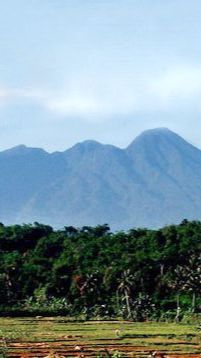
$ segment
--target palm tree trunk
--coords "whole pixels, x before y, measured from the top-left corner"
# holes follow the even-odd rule
[[[191,310],[193,314],[195,312],[196,300],[196,296],[195,292],[193,292],[192,301],[192,307]]]
[[[124,291],[126,303],[128,315],[128,318],[131,318],[131,310],[130,306],[128,293],[126,289]]]
[[[179,322],[180,318],[180,297],[178,293],[177,300],[177,307],[175,319],[176,322]]]

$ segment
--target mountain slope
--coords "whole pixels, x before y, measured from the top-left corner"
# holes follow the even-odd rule
[[[7,223],[40,221],[58,226],[71,225],[94,225],[108,222],[113,229],[125,229],[136,226],[143,226],[156,227],[171,223],[175,223],[185,218],[192,219],[201,219],[201,151],[191,145],[179,136],[164,127],[144,132],[131,143],[125,150],[117,148],[111,145],[103,145],[94,141],[86,141],[78,144],[62,153],[58,152],[51,154],[39,149],[20,146],[0,153],[0,220]]]
[[[4,222],[14,222],[19,219],[21,223],[21,212],[26,202],[43,188],[45,188],[63,175],[65,168],[65,160],[59,155],[55,154],[51,155],[41,149],[35,148],[29,148],[21,145],[0,153],[0,166],[1,170],[0,181],[0,220]]]
[[[127,148],[127,153],[132,158],[134,167],[144,178],[146,188],[151,194],[151,198],[146,197],[145,204],[147,208],[151,208],[150,217],[150,225],[159,226],[161,222],[164,224],[173,222],[177,222],[181,220],[185,217],[191,219],[201,218],[201,207],[200,203],[201,185],[201,151],[189,144],[180,137],[167,129],[158,129],[144,132]],[[146,220],[147,212],[145,209],[145,215],[143,221]]]

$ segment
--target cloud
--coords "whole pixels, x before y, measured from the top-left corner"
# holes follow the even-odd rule
[[[156,99],[157,103],[156,107],[162,108],[164,107],[165,109],[170,108],[176,104],[180,104],[181,102],[185,101],[185,105],[190,105],[192,101],[197,100],[201,93],[201,68],[197,68],[186,66],[182,66],[168,70],[160,76],[156,77],[150,84],[148,88],[151,97]]]
[[[126,115],[134,113],[142,113],[162,111],[170,111],[184,107],[190,110],[196,106],[200,111],[201,81],[201,67],[183,66],[168,69],[158,74],[147,75],[142,78],[138,77],[128,80],[130,81],[119,79],[113,82],[109,79],[105,83],[97,80],[95,83],[94,88],[90,88],[87,84],[82,84],[82,90],[79,85],[72,90],[55,91],[33,88],[28,88],[0,89],[0,103],[4,105],[12,105],[13,102],[26,101],[30,101],[41,107],[46,111],[54,114],[55,118],[62,117],[66,118],[69,116],[82,118],[85,120],[102,120],[107,119],[116,115]]]
[[[101,120],[118,115],[128,115],[134,113],[141,113],[167,111],[171,111],[183,109],[195,110],[195,106],[200,112],[201,80],[201,67],[194,67],[185,65],[181,65],[172,68],[168,68],[164,71],[160,73],[154,73],[131,79],[120,79],[113,82],[109,80],[104,83],[97,80],[96,87],[90,92],[87,86],[83,86],[82,90],[57,94],[55,93],[43,98],[42,102],[47,110],[52,111],[56,114],[63,116],[73,115],[85,118],[92,116],[94,120]]]
[[[36,89],[29,89],[9,88],[2,88],[4,87],[0,88],[0,102],[2,102],[2,104],[11,104],[15,101],[17,101],[22,100],[27,98],[28,99],[39,101],[39,102],[46,97],[46,95],[43,91]]]
[[[49,98],[44,101],[44,104],[47,109],[51,111],[57,112],[58,114],[65,115],[86,116],[87,115],[95,114],[101,111],[101,106],[99,102],[94,98],[92,97],[88,97],[79,95],[75,96],[70,95],[70,96],[66,95],[64,98],[64,96],[60,98]]]
[[[6,102],[10,97],[10,91],[3,88],[0,88],[0,105],[4,105]]]

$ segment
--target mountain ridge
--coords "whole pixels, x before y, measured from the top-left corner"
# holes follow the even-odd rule
[[[145,131],[135,139],[124,149],[108,144],[102,144],[93,140],[89,140],[79,143],[64,151],[49,153],[40,148],[30,148],[22,145],[0,152],[0,165],[1,169],[0,182],[0,221],[7,223],[17,223],[39,221],[50,224],[57,227],[67,225],[81,226],[102,224],[107,222],[114,229],[126,229],[137,226],[156,227],[178,222],[184,219],[201,219],[201,205],[199,200],[201,193],[201,151],[167,128],[157,128]]]
[[[116,145],[111,144],[107,143],[102,143],[96,140],[92,139],[86,139],[82,141],[76,143],[66,149],[62,150],[55,150],[51,152],[43,148],[39,147],[29,147],[28,145],[24,144],[21,143],[9,148],[0,150],[0,153],[9,152],[9,151],[26,150],[40,150],[45,152],[49,154],[62,153],[64,153],[69,150],[77,146],[81,146],[83,145],[85,146],[90,145],[109,146],[120,149],[121,150],[125,150],[133,143],[138,139],[141,137],[149,136],[147,135],[151,134],[156,135],[156,134],[165,133],[174,135],[181,139],[198,150],[201,151],[201,149],[198,148],[187,140],[175,132],[165,127],[156,127],[158,128],[147,129],[143,131],[132,140],[127,146],[123,148]]]

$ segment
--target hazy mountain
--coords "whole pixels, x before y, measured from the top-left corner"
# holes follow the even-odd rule
[[[0,153],[0,220],[5,223],[26,222],[38,221],[57,226],[72,225],[82,226],[109,223],[113,229],[125,229],[136,226],[156,227],[171,223],[176,223],[185,218],[190,219],[201,219],[201,151],[188,143],[179,136],[167,129],[161,128],[147,131],[138,136],[125,150],[109,145],[103,145],[94,141],[87,141],[77,144],[64,152],[57,152],[50,154],[41,149],[28,148],[22,145]]]

